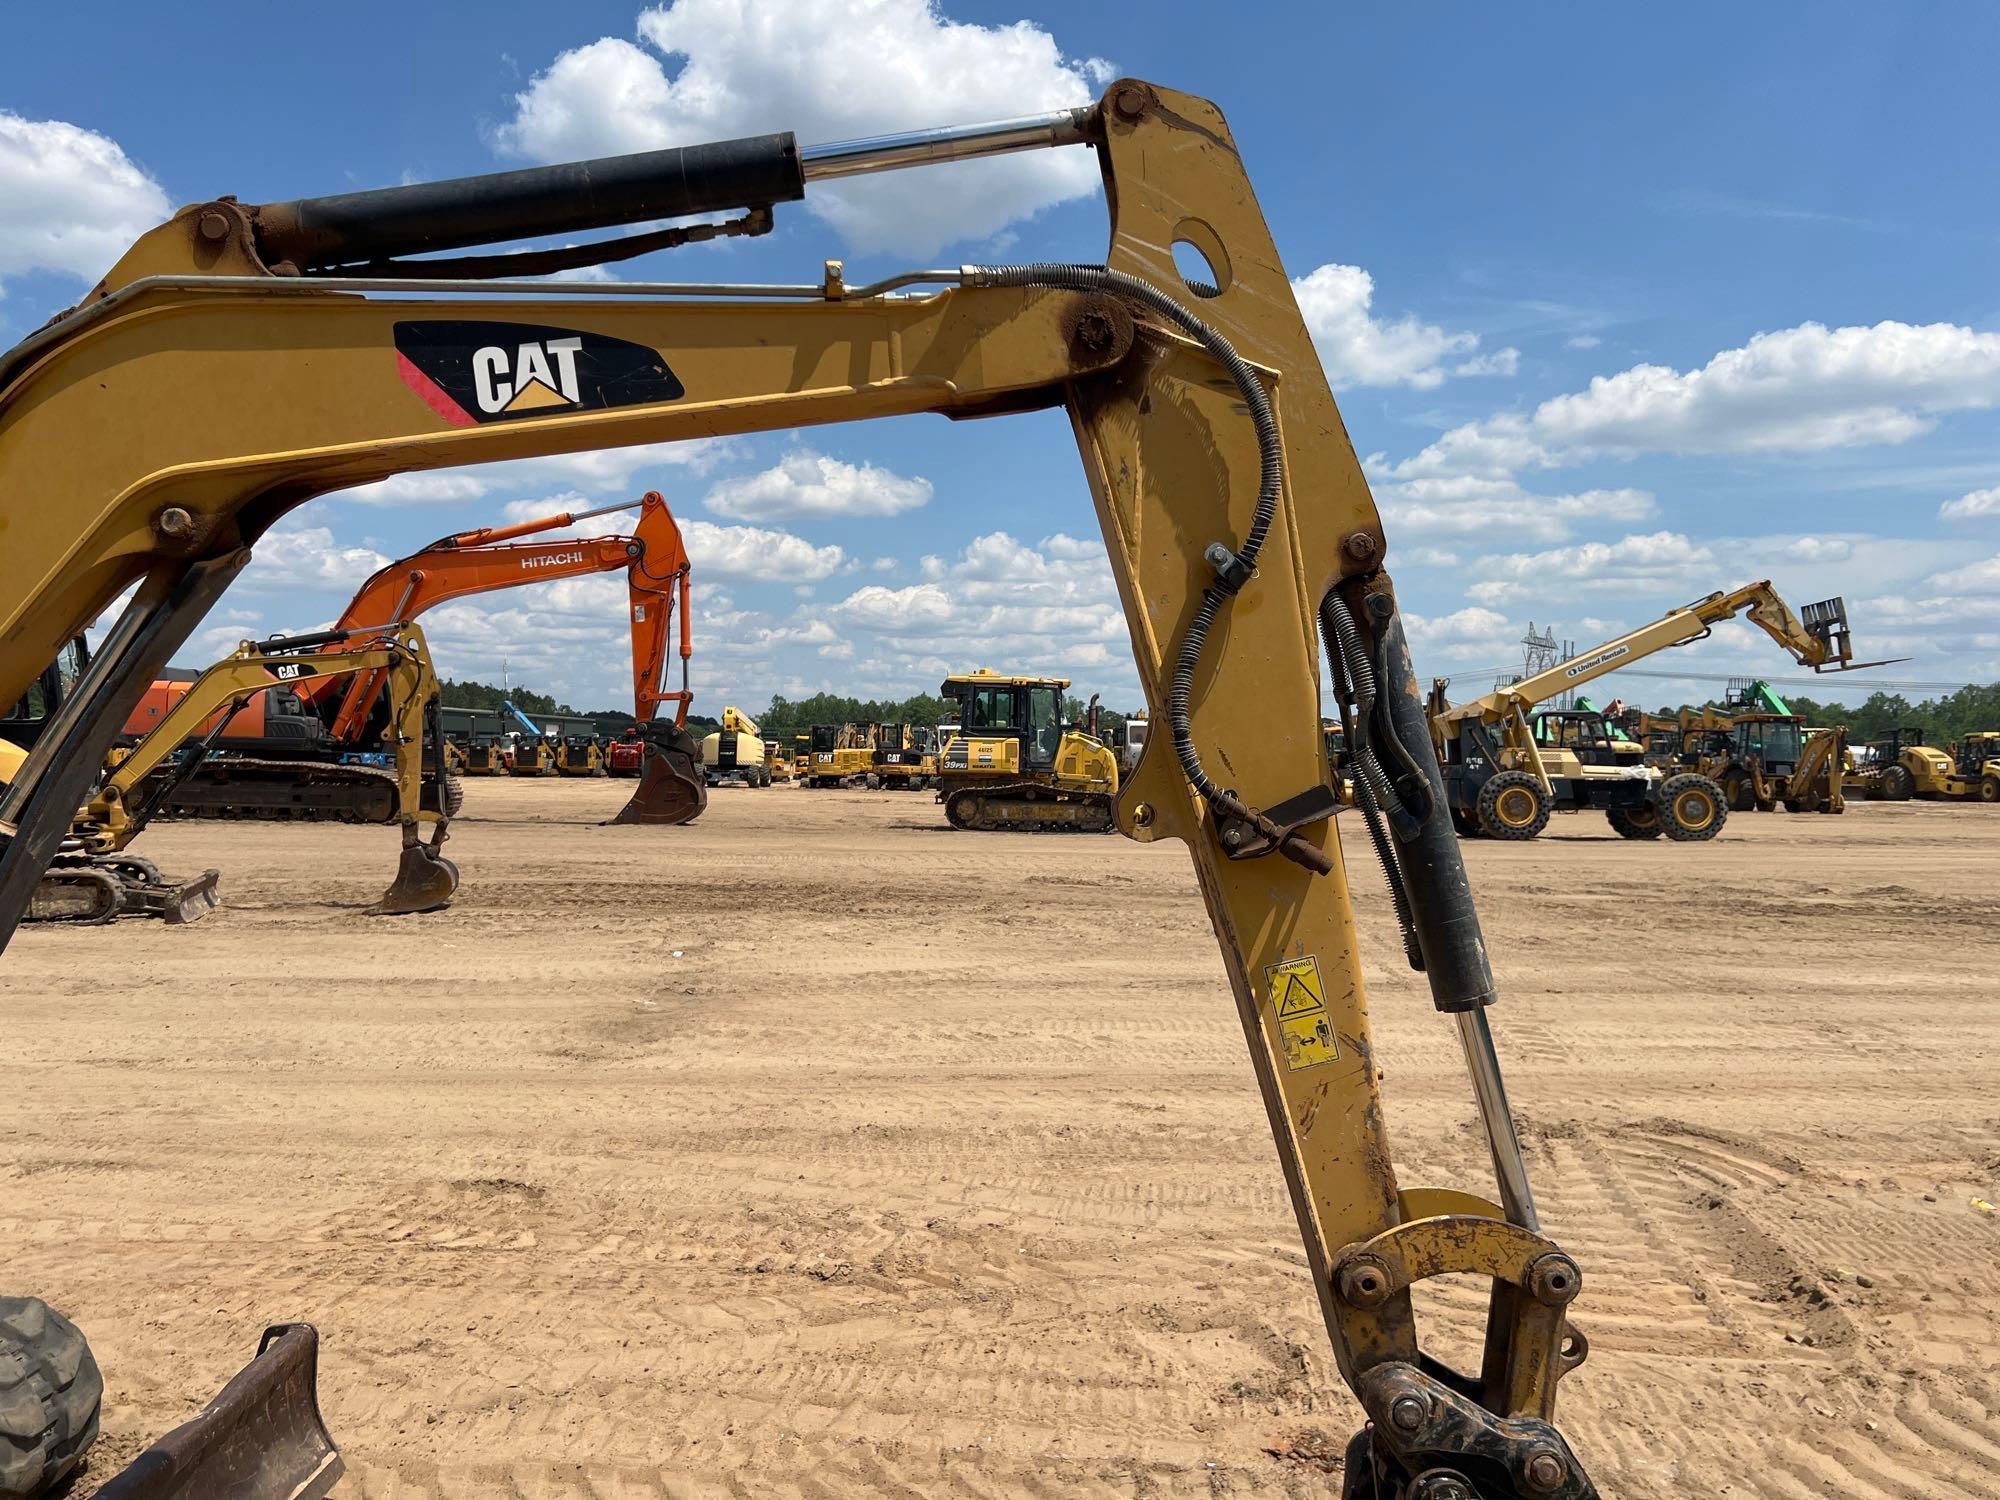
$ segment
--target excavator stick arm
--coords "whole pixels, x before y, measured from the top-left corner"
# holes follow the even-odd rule
[[[292,248],[290,271],[423,247],[526,234],[518,183],[460,189],[458,221],[440,223],[435,194],[247,208],[222,199],[184,213],[137,244],[90,304],[0,360],[0,494],[54,498],[6,513],[19,586],[0,596],[0,701],[8,701],[96,611],[133,578],[150,578],[87,683],[71,747],[108,733],[103,718],[191,629],[212,593],[175,586],[207,559],[232,556],[313,495],[415,469],[918,412],[974,417],[1061,406],[1068,411],[1121,596],[1151,719],[1172,751],[1142,756],[1114,811],[1127,836],[1185,843],[1211,916],[1338,1366],[1371,1413],[1385,1387],[1396,1438],[1376,1428],[1360,1440],[1377,1500],[1477,1470],[1486,1499],[1594,1494],[1551,1422],[1557,1381],[1582,1359],[1566,1310],[1581,1284],[1576,1265],[1541,1233],[1484,1012],[1496,994],[1429,741],[1376,510],[1226,122],[1207,101],[1126,78],[1094,110],[934,136],[928,149],[836,148],[797,156],[803,175],[1086,140],[1097,149],[1113,223],[1107,264],[963,267],[849,289],[832,263],[822,284],[771,289],[503,284],[508,296],[460,298],[452,284],[272,275],[275,244]],[[1407,945],[1464,1049],[1497,1180],[1496,1197],[1400,1187],[1391,1164],[1318,700],[1322,650],[1330,657],[1364,809],[1407,899]],[[1494,1286],[1482,1369],[1453,1382],[1424,1360],[1410,1306],[1417,1282],[1455,1272]],[[34,856],[51,816],[33,757],[0,811],[21,828],[0,858],[0,937],[12,930],[7,862]],[[1174,247],[1191,245],[1211,268],[1205,282],[1183,280]],[[743,179],[717,169],[700,181],[719,192]]]

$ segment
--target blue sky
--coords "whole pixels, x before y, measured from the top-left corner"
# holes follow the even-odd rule
[[[17,10],[0,64],[0,340],[12,342],[80,293],[136,232],[178,204],[220,194],[275,199],[782,128],[809,142],[1079,103],[1114,69],[1208,95],[1228,113],[1378,493],[1423,672],[1455,675],[1455,696],[1487,688],[1531,619],[1585,646],[1705,591],[1771,575],[1794,603],[1844,593],[1864,655],[1913,658],[1880,676],[1928,683],[2000,678],[2000,289],[2000,203],[1991,190],[2000,12],[1943,6],[1453,8],[1270,6],[1095,5],[679,0],[674,5],[345,6],[338,17],[233,5]],[[1048,416],[958,425],[923,418],[427,477],[308,505],[269,538],[191,655],[217,655],[242,633],[321,624],[372,567],[445,531],[661,489],[684,520],[697,561],[699,706],[826,689],[902,695],[972,663],[1062,670],[1120,707],[1139,701],[1128,648],[1064,420]],[[1082,153],[1048,153],[816,195],[767,238],[655,256],[617,269],[625,277],[810,280],[825,255],[844,256],[852,279],[940,260],[1100,257],[1104,210]],[[623,705],[629,679],[616,584],[600,579],[517,591],[433,614],[432,642],[448,674],[516,677],[592,708]],[[1739,627],[1651,667],[1705,675],[1608,683],[1650,703],[1713,691],[1728,674],[1798,675],[1759,634]]]

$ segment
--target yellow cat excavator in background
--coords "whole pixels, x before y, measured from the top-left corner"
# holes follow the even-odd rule
[[[1337,1367],[1364,1418],[1343,1458],[1345,1500],[1590,1500],[1597,1492],[1555,1423],[1558,1385],[1585,1362],[1587,1338],[1569,1319],[1583,1271],[1542,1228],[1486,1014],[1498,995],[1433,755],[1377,512],[1226,120],[1204,99],[1123,78],[1093,106],[1003,123],[802,150],[789,133],[465,180],[258,205],[223,196],[191,205],[139,239],[82,305],[0,356],[0,512],[10,563],[0,584],[0,704],[15,702],[66,644],[128,587],[134,592],[67,702],[0,795],[0,944],[10,937],[131,708],[278,520],[318,495],[411,470],[921,412],[971,417],[1066,409],[1109,553],[1151,719],[1159,728],[1130,778],[1086,805],[1132,839],[1180,841],[1197,867]],[[927,162],[1071,145],[1096,152],[1111,221],[1107,262],[922,269],[851,287],[836,261],[814,282],[777,286],[517,280],[697,238],[761,232],[814,182]],[[1346,762],[1369,791],[1359,810],[1390,881],[1405,950],[1462,1045],[1493,1170],[1493,1195],[1398,1182],[1344,864],[1319,691],[1330,666]],[[341,1472],[312,1398],[312,1340],[287,1327],[213,1404],[112,1483],[147,1500],[316,1500]],[[1459,1274],[1489,1286],[1477,1368],[1454,1372],[1423,1347],[1412,1295],[1420,1282]],[[447,252],[673,219],[618,241],[488,256]],[[56,1415],[57,1464],[73,1464],[85,1436]],[[1184,279],[1176,248],[1209,269]]]
[[[377,914],[427,911],[446,904],[458,886],[458,868],[440,853],[450,818],[458,813],[458,788],[438,756],[425,757],[425,744],[442,745],[437,681],[421,629],[406,624],[373,631],[336,630],[247,642],[194,679],[138,745],[110,753],[110,767],[40,882],[27,911],[28,920],[104,923],[125,915],[156,915],[173,925],[194,920],[218,903],[216,869],[188,881],[174,880],[128,848],[190,778],[207,771],[223,786],[239,763],[209,757],[237,713],[263,693],[365,673],[377,678],[389,702],[380,742],[391,752],[394,770],[340,766],[352,798],[347,820],[400,825],[404,847],[396,878],[371,910]],[[310,796],[311,765],[297,767],[300,797]],[[240,774],[256,777],[263,763],[252,761]],[[428,845],[420,837],[427,826],[433,835]]]

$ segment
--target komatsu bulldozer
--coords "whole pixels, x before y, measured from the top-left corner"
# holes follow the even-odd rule
[[[960,708],[961,730],[945,747],[938,761],[938,797],[953,828],[977,830],[1106,832],[1113,828],[1112,805],[1120,784],[1117,753],[1097,737],[1062,722],[1062,706],[1069,679],[1006,675],[981,668],[945,679],[939,692]]]
[[[1839,598],[1816,602],[1795,616],[1767,580],[1694,601],[1639,629],[1461,706],[1447,703],[1444,680],[1434,682],[1428,705],[1435,750],[1442,765],[1452,822],[1462,836],[1517,840],[1534,839],[1556,811],[1601,810],[1618,835],[1631,839],[1710,840],[1720,831],[1729,811],[1720,785],[1699,771],[1648,764],[1643,745],[1637,757],[1617,739],[1603,714],[1592,710],[1543,711],[1532,728],[1527,715],[1535,705],[1649,656],[1706,637],[1714,624],[1743,612],[1795,658],[1816,671],[1845,671],[1881,663],[1855,663],[1846,608]],[[1356,796],[1380,798],[1381,789],[1361,782]]]
[[[1543,1227],[1488,1016],[1500,993],[1454,834],[1378,512],[1226,118],[1204,98],[1122,77],[1095,104],[1006,121],[813,147],[783,133],[481,177],[256,204],[220,191],[143,234],[79,306],[0,355],[0,705],[18,701],[72,639],[130,589],[91,662],[0,793],[0,947],[12,937],[130,712],[279,520],[330,492],[422,469],[923,413],[1002,420],[1029,410],[1066,413],[1123,609],[1154,734],[1128,779],[1068,764],[1048,697],[1008,711],[1017,754],[1082,782],[1076,811],[1142,843],[1177,843],[1194,864],[1302,1245],[1301,1268],[1325,1330],[1355,1429],[1340,1458],[1343,1500],[1592,1500],[1598,1492],[1557,1422],[1558,1391],[1588,1357],[1583,1268]],[[768,233],[781,206],[858,175],[1044,148],[1093,152],[1109,221],[1103,262],[917,268],[854,286],[836,260],[810,279],[773,285],[552,279],[554,272],[722,235]],[[1363,955],[1322,725],[1323,668],[1404,953],[1463,1054],[1491,1179],[1429,1187],[1400,1179]],[[258,1356],[217,1398],[100,1491],[123,1500],[320,1500],[342,1467],[313,1399],[316,1339],[294,1324],[271,1329]],[[1467,1369],[1444,1361],[1415,1301],[1440,1276],[1483,1286]],[[74,1462],[95,1412],[49,1409],[37,1433],[58,1463]],[[345,1320],[351,1306],[304,1281],[298,1311]],[[1096,1005],[1095,980],[1058,967],[1036,978]],[[1214,1291],[1222,1316],[1278,1317],[1225,1306],[1244,1292],[1224,1277]],[[1640,1425],[1608,1439],[1635,1449],[1667,1441]],[[968,716],[961,740],[999,737]],[[286,961],[315,963],[310,935]],[[171,1371],[125,1376],[158,1387]]]

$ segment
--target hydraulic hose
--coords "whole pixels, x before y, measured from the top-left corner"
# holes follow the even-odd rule
[[[1228,373],[1242,395],[1255,429],[1260,455],[1260,477],[1252,523],[1240,547],[1212,543],[1204,555],[1218,576],[1204,588],[1200,603],[1179,644],[1168,699],[1168,724],[1174,749],[1188,781],[1214,810],[1227,816],[1269,823],[1205,772],[1191,737],[1191,700],[1194,675],[1209,633],[1223,608],[1254,575],[1257,559],[1275,517],[1284,479],[1283,449],[1275,413],[1259,376],[1222,334],[1172,297],[1140,278],[1101,266],[1063,263],[1033,263],[1014,266],[969,266],[964,268],[963,285],[1002,287],[1046,287],[1059,290],[1116,294],[1144,304],[1202,346]]]
[[[1382,821],[1383,799],[1376,790],[1379,783],[1393,805],[1393,796],[1370,745],[1367,718],[1376,706],[1377,686],[1348,610],[1336,591],[1330,589],[1320,603],[1319,618],[1328,658],[1333,670],[1335,694],[1356,771],[1355,792],[1368,836],[1389,892],[1407,960],[1413,971],[1424,972],[1425,962],[1403,873]]]

